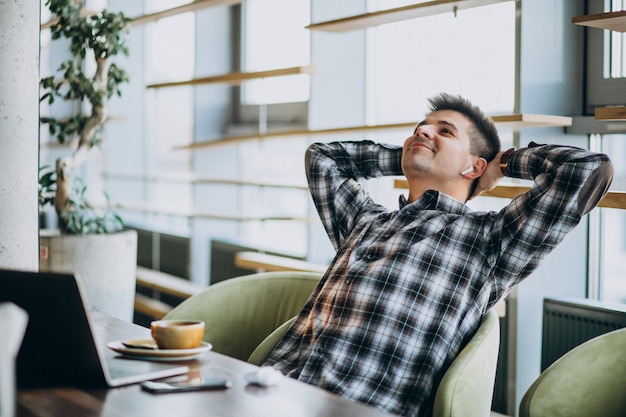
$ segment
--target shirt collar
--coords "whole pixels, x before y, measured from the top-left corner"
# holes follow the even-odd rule
[[[406,207],[409,207],[414,210],[436,210],[450,213],[461,214],[465,214],[471,211],[468,206],[445,194],[434,190],[428,190],[419,198],[410,204],[404,194],[399,195],[399,209],[401,210]]]

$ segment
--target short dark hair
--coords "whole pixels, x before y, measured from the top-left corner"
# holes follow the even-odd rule
[[[501,145],[498,133],[494,123],[489,117],[485,116],[481,109],[466,99],[460,96],[455,96],[445,93],[441,93],[428,99],[430,106],[430,112],[445,110],[451,110],[462,114],[470,120],[475,128],[470,133],[470,152],[475,155],[485,158],[488,162],[492,160],[500,150]]]
[[[451,110],[460,113],[469,119],[474,127],[469,131],[470,139],[470,153],[481,157],[488,161],[492,161],[501,149],[501,142],[495,125],[491,118],[485,116],[481,109],[462,97],[445,93],[441,93],[428,99],[430,106],[430,112],[445,110]],[[469,191],[468,198],[473,194],[479,179],[475,179],[472,184]]]

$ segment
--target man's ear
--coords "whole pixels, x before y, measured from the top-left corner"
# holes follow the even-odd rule
[[[472,179],[472,180],[480,177],[485,171],[487,167],[488,163],[484,158],[480,157],[473,163],[472,168],[472,169],[469,173],[464,173],[463,176],[468,179]]]

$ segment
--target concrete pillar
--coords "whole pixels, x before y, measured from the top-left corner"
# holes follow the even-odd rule
[[[0,83],[0,268],[22,269],[34,271],[38,270],[38,202],[37,198],[38,181],[39,125],[39,64],[40,0],[0,0]]]

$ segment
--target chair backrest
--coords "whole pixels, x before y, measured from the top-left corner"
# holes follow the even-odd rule
[[[495,310],[490,310],[484,317],[476,333],[452,363],[444,375],[437,389],[433,409],[433,417],[489,417],[492,402],[500,340],[499,318]]]
[[[204,340],[212,344],[215,351],[243,360],[247,359],[260,342],[279,326],[299,312],[321,279],[322,273],[279,271],[253,274],[234,278],[214,284],[184,301],[167,314],[163,319],[197,319],[206,322]]]
[[[626,328],[595,337],[569,351],[541,373],[522,398],[519,409],[519,417],[585,417],[589,416],[600,417],[626,417]]]

